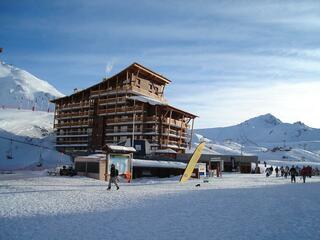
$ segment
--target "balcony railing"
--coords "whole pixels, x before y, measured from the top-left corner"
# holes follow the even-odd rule
[[[107,105],[113,103],[124,103],[126,101],[126,97],[118,97],[116,98],[111,98],[103,99],[99,99],[99,104],[102,105]]]
[[[116,87],[118,88],[113,87],[109,87],[108,89],[97,90],[91,91],[91,97],[100,96],[98,95],[103,96],[111,94],[118,92],[125,92],[129,90],[131,90],[131,86],[129,85],[125,85],[121,86]]]
[[[98,114],[119,113],[132,112],[137,111],[135,112],[142,111],[143,109],[143,108],[139,106],[134,106],[136,107],[130,107],[118,108],[102,109],[98,110]]]
[[[89,125],[89,121],[79,121],[75,122],[71,122],[59,123],[55,124],[55,126],[56,128],[70,126],[85,126]]]
[[[115,118],[113,119],[108,119],[107,122],[108,124],[119,123],[129,123],[133,122],[133,119],[134,118]],[[143,121],[143,118],[141,117],[136,117],[134,120],[136,121],[134,122],[139,122]]]
[[[78,117],[88,117],[89,115],[89,111],[85,111],[83,112],[64,113],[60,113],[56,115],[56,117],[57,119],[62,118]]]
[[[75,108],[86,108],[90,107],[90,106],[89,102],[80,102],[78,103],[72,103],[60,105],[57,108],[58,112],[60,110],[65,110]]]
[[[140,87],[140,88],[136,86],[132,86],[132,91],[140,93],[144,95],[149,96],[153,98],[155,98],[162,101],[166,102],[166,100],[159,94],[157,94],[155,93]]]
[[[172,126],[179,127],[183,126],[181,127],[186,128],[189,126],[186,123],[180,120],[171,119],[167,118],[165,118],[164,120],[163,118],[163,123],[168,125],[170,124]]]

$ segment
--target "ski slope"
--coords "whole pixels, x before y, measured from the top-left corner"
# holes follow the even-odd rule
[[[0,170],[29,169],[38,169],[37,165],[41,163],[43,168],[49,168],[54,167],[57,165],[66,164],[70,164],[70,158],[67,156],[60,153],[55,150],[54,145],[55,138],[53,135],[53,113],[50,113],[38,111],[25,110],[9,109],[0,109]]]
[[[304,239],[315,240],[319,238],[319,231],[320,177],[313,177],[304,184],[298,179],[298,183],[290,184],[288,179],[276,178],[272,176],[267,178],[262,174],[258,175],[250,174],[224,174],[222,178],[215,178],[208,183],[204,183],[199,180],[192,180],[184,184],[178,184],[178,178],[163,180],[139,180],[130,184],[120,183],[120,190],[105,191],[108,183],[92,179],[81,177],[45,177],[42,172],[17,172],[16,175],[0,175],[1,184],[0,193],[0,218],[1,224],[0,239],[31,239],[35,240],[42,239],[115,239],[149,239],[153,240],[174,239],[235,239],[239,240],[256,239]],[[200,183],[201,187],[195,187],[196,183]]]

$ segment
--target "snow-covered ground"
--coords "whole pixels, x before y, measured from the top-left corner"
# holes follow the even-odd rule
[[[119,191],[114,190],[106,191],[106,183],[83,177],[45,177],[43,172],[19,172],[13,175],[0,175],[0,239],[180,239],[312,239],[319,239],[320,209],[320,177],[313,177],[304,184],[298,179],[298,183],[290,184],[288,179],[276,178],[272,176],[266,179],[263,175],[225,174],[219,179],[215,178],[208,183],[204,183],[199,180],[192,180],[184,184],[178,184],[177,178],[160,180],[140,180],[130,184],[121,183]],[[197,183],[202,185],[196,188]]]

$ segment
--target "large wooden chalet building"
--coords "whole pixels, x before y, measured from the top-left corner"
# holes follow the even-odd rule
[[[144,140],[149,147],[150,152],[164,151],[168,149],[173,150],[178,153],[184,153],[191,141],[191,139],[188,134],[188,128],[192,127],[192,132],[195,115],[172,106],[165,100],[164,95],[165,88],[171,81],[161,75],[156,73],[137,63],[132,64],[117,74],[95,85],[80,91],[76,91],[72,95],[53,100],[51,101],[55,103],[54,126],[56,133],[56,146],[57,150],[74,155],[81,154],[81,152],[93,152],[97,150],[101,150],[104,145],[109,143],[118,144],[134,144],[132,140]]]

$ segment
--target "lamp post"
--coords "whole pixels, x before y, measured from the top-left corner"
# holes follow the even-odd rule
[[[132,136],[131,147],[134,147],[134,141],[135,127],[135,100],[134,98],[133,111],[133,123]]]

